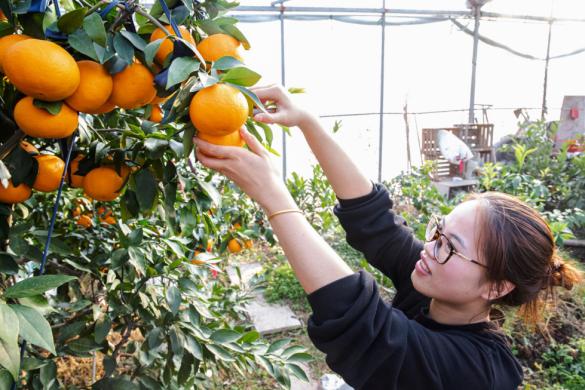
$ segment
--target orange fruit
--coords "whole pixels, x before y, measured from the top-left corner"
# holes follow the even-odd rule
[[[195,250],[193,257],[190,262],[192,264],[196,265],[200,265],[205,264],[205,261],[201,259],[198,259],[197,257],[201,252],[202,251]]]
[[[92,198],[101,201],[111,201],[115,199],[120,195],[119,192],[124,184],[128,168],[123,167],[121,177],[113,167],[103,166],[95,168],[88,172],[83,181],[83,186],[85,193]]]
[[[239,229],[241,226],[242,225],[238,222],[237,222],[233,224],[234,229]]]
[[[248,116],[248,104],[243,94],[237,89],[225,84],[215,84],[197,92],[191,101],[189,109],[190,119],[199,132],[215,136],[226,135],[239,130],[241,126],[245,123]]]
[[[159,123],[163,120],[164,114],[162,110],[158,104],[151,104],[152,109],[149,118],[149,120],[153,122]]]
[[[25,151],[30,154],[34,155],[39,154],[39,152],[37,148],[33,145],[30,143],[26,141],[21,141],[20,143],[20,147]]]
[[[170,38],[166,38],[161,44],[155,56],[155,60],[160,64],[164,63],[164,62],[168,55],[172,53],[173,49],[173,43]],[[187,28],[183,26],[179,26],[179,30],[181,34],[181,38],[191,43],[195,46],[195,41],[193,37]],[[167,37],[167,35],[162,29],[158,28],[153,31],[150,37],[150,42]],[[176,35],[171,25],[167,25],[165,28],[172,36],[176,36]]]
[[[207,244],[206,251],[208,252],[212,252],[214,244],[214,241],[212,239],[208,239]]]
[[[72,134],[78,126],[78,113],[65,104],[62,105],[60,112],[56,115],[52,115],[44,109],[37,107],[33,104],[33,97],[27,96],[20,100],[15,106],[13,115],[17,124],[24,133],[32,137],[43,138],[65,138]]]
[[[5,15],[1,9],[0,12],[0,21],[8,20],[7,19]]]
[[[232,253],[237,253],[241,251],[242,250],[242,246],[238,240],[234,238],[228,242],[228,250]]]
[[[80,82],[78,87],[74,93],[66,99],[66,103],[76,111],[88,113],[93,113],[99,110],[103,105],[107,103],[113,88],[113,81],[111,76],[103,65],[93,61],[87,60],[77,62],[80,73]]]
[[[109,225],[113,225],[116,224],[116,219],[114,217],[110,216],[107,217],[99,220],[101,223]]]
[[[156,96],[148,103],[153,104],[162,104],[168,100],[172,95],[171,95],[164,97],[159,97],[158,95],[154,95]]]
[[[0,183],[0,203],[13,204],[22,202],[31,197],[32,191],[30,187],[23,183],[19,184],[18,186],[14,187],[12,182],[13,181],[9,180],[7,189]]]
[[[209,134],[199,132],[198,135],[199,138],[207,142],[217,145],[242,147],[245,143],[239,131],[236,131],[226,135],[215,136],[213,135],[207,135]]]
[[[217,34],[211,35],[204,39],[197,45],[197,49],[205,60],[208,62],[213,62],[224,56],[230,56],[242,61],[241,48],[241,43],[236,39],[229,35],[228,34]]]
[[[76,217],[81,215],[81,209],[78,205],[72,212],[72,214],[75,218]]]
[[[138,62],[135,62],[127,67],[122,71],[113,75],[113,90],[108,102],[124,109],[134,109],[145,105],[151,101],[156,95],[156,90],[154,86],[154,77],[147,67]]]
[[[253,247],[253,240],[246,240],[244,244],[245,244],[245,248],[249,249]]]
[[[34,182],[33,187],[35,190],[43,192],[51,192],[57,190],[59,186],[65,168],[65,164],[63,160],[57,156],[53,155],[44,155],[40,155],[34,156],[38,163],[38,173]]]
[[[86,228],[89,228],[93,226],[93,222],[91,216],[86,214],[80,216],[79,217],[76,222],[78,224],[76,225],[82,226]]]
[[[83,155],[79,154],[70,162],[68,176],[67,174],[66,179],[70,186],[74,188],[79,188],[83,186],[84,176],[78,175],[75,173],[78,171],[80,162],[84,157]]]
[[[77,64],[72,56],[60,46],[50,41],[35,39],[25,39],[10,46],[6,52],[2,66],[7,77],[17,89],[25,94],[44,101],[57,101],[65,99],[74,93],[80,84],[80,72]]]
[[[112,110],[116,108],[116,107],[114,104],[109,101],[106,102],[106,103],[96,110],[90,113],[95,115],[98,114],[104,114],[112,111]]]
[[[28,36],[23,34],[10,34],[12,35],[7,35],[1,38],[0,39],[0,72],[4,72],[3,67],[4,60],[6,51],[10,48],[16,43],[20,42],[27,39],[32,39]]]

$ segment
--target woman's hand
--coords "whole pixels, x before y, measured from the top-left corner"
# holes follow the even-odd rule
[[[254,92],[263,103],[268,101],[273,102],[276,106],[276,111],[267,114],[263,113],[256,114],[254,118],[256,121],[269,124],[275,123],[289,127],[296,126],[301,126],[311,117],[308,112],[294,104],[289,94],[282,86],[276,85],[250,88]]]
[[[283,209],[297,207],[280,177],[279,173],[271,161],[268,153],[261,143],[251,134],[242,128],[240,132],[250,150],[239,147],[214,145],[194,137],[194,141],[197,146],[196,151],[197,160],[207,167],[217,171],[227,177],[240,187],[243,191],[260,204],[268,214]]]

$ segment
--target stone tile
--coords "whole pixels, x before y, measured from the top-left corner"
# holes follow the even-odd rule
[[[262,334],[269,334],[298,328],[302,326],[302,324],[291,309],[287,306],[275,304],[271,304],[266,301],[263,296],[259,294],[255,297],[256,298],[245,306],[248,313],[257,331]]]
[[[258,274],[262,271],[262,265],[259,263],[250,263],[246,264],[242,264],[239,266],[244,285],[247,285],[252,277]],[[227,269],[227,273],[231,284],[234,285],[241,284],[235,267],[230,265]]]

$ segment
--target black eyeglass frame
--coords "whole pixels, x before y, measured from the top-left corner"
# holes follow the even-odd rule
[[[454,246],[450,239],[443,233],[441,231],[441,225],[442,219],[435,215],[433,215],[429,221],[426,229],[425,236],[425,242],[431,242],[439,240],[437,239],[443,238],[447,241],[449,252],[448,256],[443,262],[439,261],[438,254],[438,246],[436,242],[435,243],[433,249],[433,255],[435,259],[439,264],[444,265],[453,255],[457,255],[463,259],[478,265],[485,268],[489,268],[487,266],[481,263],[462,254],[454,249]],[[434,229],[434,233],[432,237],[428,237],[428,233],[432,230],[430,229]]]

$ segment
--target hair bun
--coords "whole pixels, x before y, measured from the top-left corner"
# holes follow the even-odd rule
[[[574,284],[578,282],[580,278],[580,272],[570,264],[566,263],[558,257],[556,257],[551,265],[550,282],[549,282],[552,287],[562,287],[570,291],[573,288]]]

